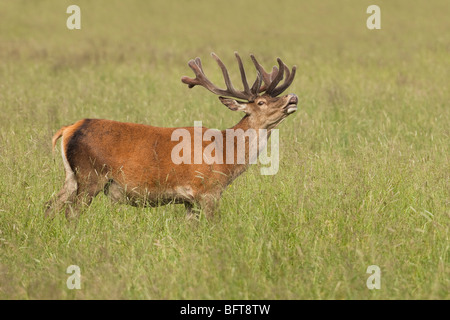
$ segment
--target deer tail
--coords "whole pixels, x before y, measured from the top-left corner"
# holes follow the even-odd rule
[[[52,138],[52,152],[54,153],[56,143],[59,138],[63,136],[64,131],[67,127],[68,126],[64,126],[58,130],[54,135]]]

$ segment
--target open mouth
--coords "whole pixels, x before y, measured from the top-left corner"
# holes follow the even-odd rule
[[[297,96],[294,95],[289,101],[289,103],[283,108],[285,109],[287,114],[290,114],[296,111],[297,111],[297,106],[298,100]]]

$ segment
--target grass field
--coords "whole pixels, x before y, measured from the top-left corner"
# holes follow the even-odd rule
[[[0,1],[0,299],[450,299],[449,226],[450,21],[448,1],[290,1],[89,1]],[[63,185],[64,173],[59,148],[53,157],[50,138],[60,127],[84,118],[102,118],[164,126],[192,126],[196,120],[211,128],[230,128],[242,117],[224,107],[213,94],[198,88],[190,90],[179,79],[184,75],[193,75],[186,61],[200,55],[207,73],[215,83],[222,83],[220,70],[208,54],[214,50],[229,67],[233,79],[240,80],[233,54],[237,50],[250,70],[249,53],[255,54],[264,66],[274,65],[278,56],[289,65],[297,64],[298,74],[289,91],[299,96],[299,110],[280,126],[280,169],[275,176],[262,176],[257,164],[236,180],[223,195],[217,219],[188,223],[182,206],[139,208],[113,204],[104,196],[98,196],[78,221],[68,223],[63,214],[50,221],[43,219],[44,203]],[[81,30],[66,29],[67,7],[75,3],[81,7]],[[373,3],[381,7],[381,30],[368,30],[366,8]],[[66,285],[68,265],[78,265],[81,270],[81,290],[69,290]],[[378,265],[381,271],[381,289],[368,290],[366,283],[369,265]]]

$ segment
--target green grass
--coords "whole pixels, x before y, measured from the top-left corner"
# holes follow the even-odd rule
[[[447,1],[345,1],[227,1],[191,1],[187,2],[149,1],[76,1],[82,12],[82,30],[70,32],[65,26],[69,1],[4,1],[0,5],[0,299],[449,299],[449,108],[450,24]],[[59,152],[52,156],[50,139],[58,128],[84,118],[103,118],[165,126],[192,126],[196,119],[211,128],[227,128],[235,124],[242,115],[228,111],[214,96],[203,89],[188,90],[179,78],[192,74],[186,61],[200,55],[205,70],[215,83],[221,81],[221,73],[208,53],[215,51],[229,67],[233,79],[238,82],[238,70],[232,53],[237,49],[250,69],[248,54],[254,53],[265,66],[273,65],[278,55],[289,65],[297,64],[299,73],[289,91],[298,94],[300,110],[280,126],[280,168],[275,176],[261,176],[257,165],[236,180],[224,193],[217,219],[192,224],[184,219],[184,207],[137,208],[112,204],[103,196],[99,196],[77,222],[68,223],[62,214],[52,221],[43,220],[43,204],[62,186],[64,174]],[[369,31],[366,27],[366,8],[372,3],[381,6],[382,30]],[[82,290],[67,290],[67,267],[74,264],[81,267]],[[366,285],[368,265],[378,265],[381,270],[381,290],[369,290]]]

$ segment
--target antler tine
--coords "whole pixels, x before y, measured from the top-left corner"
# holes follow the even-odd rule
[[[292,70],[293,71],[289,72],[289,69],[285,64],[286,78],[283,84],[273,90],[271,94],[274,96],[276,96],[280,94],[286,90],[292,83],[296,73],[296,66],[293,66]]]
[[[202,73],[204,73],[202,65],[201,60],[198,56],[195,60],[196,63],[199,67]]]
[[[237,59],[241,76],[241,78],[244,88],[244,93],[251,95],[252,93],[250,90],[246,77],[246,76],[242,61],[238,53],[236,51],[235,53],[236,59]]]
[[[285,67],[284,63],[282,62],[280,58],[277,58],[277,59],[279,66],[279,70],[277,74],[268,87],[266,91],[267,94],[272,95],[273,95],[272,91],[275,89],[278,84],[283,78]]]
[[[260,91],[261,93],[261,86],[263,79],[261,74],[258,70],[257,73],[257,77],[255,81],[252,86],[251,91],[254,94],[255,98]]]
[[[212,57],[215,59],[222,71],[222,72],[228,91],[233,94],[238,93],[235,89],[232,84],[227,70],[225,66],[221,60],[215,53],[211,53]]]
[[[269,86],[272,81],[272,79],[276,76],[278,72],[278,68],[274,66],[271,73],[267,73],[264,69],[259,63],[256,59],[254,55],[252,53],[251,58],[256,68],[259,72],[261,75],[264,82],[264,86],[259,89],[259,92],[262,92],[266,90]]]

